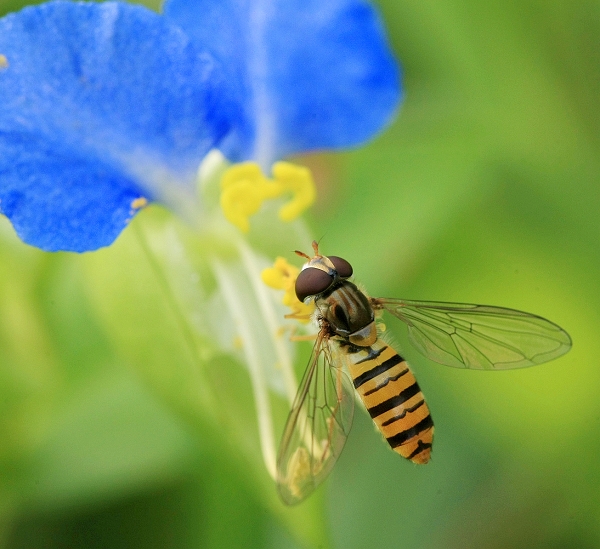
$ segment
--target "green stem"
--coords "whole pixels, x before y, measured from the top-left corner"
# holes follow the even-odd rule
[[[269,332],[278,359],[277,363],[282,372],[287,395],[290,405],[293,403],[297,390],[297,381],[293,367],[292,359],[287,345],[281,332],[281,321],[278,321],[277,312],[274,307],[272,299],[266,286],[263,282],[261,276],[261,270],[251,249],[239,238],[237,244],[246,272],[248,275],[257,299],[264,320]]]
[[[263,457],[267,470],[273,479],[276,479],[276,452],[268,388],[264,373],[264,367],[260,357],[259,344],[253,335],[252,326],[256,321],[251,312],[244,309],[242,296],[238,296],[238,288],[233,277],[225,263],[214,257],[211,262],[224,298],[238,330],[242,341],[242,346],[250,376],[256,406],[259,432]]]

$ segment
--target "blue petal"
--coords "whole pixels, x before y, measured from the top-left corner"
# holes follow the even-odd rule
[[[400,101],[400,81],[399,68],[388,46],[383,26],[376,12],[363,0],[170,0],[166,0],[164,8],[165,15],[178,23],[196,42],[214,51],[228,68],[230,81],[238,80],[246,95],[245,127],[240,129],[237,140],[226,153],[233,159],[254,158],[265,164],[288,154],[317,149],[353,146],[368,140],[390,120]]]
[[[111,2],[101,4],[89,3],[51,2],[0,18],[0,52],[7,60],[0,65],[0,211],[10,218],[19,236],[26,242],[46,250],[88,251],[112,243],[136,211],[131,202],[140,196],[172,203],[192,198],[197,167],[207,152],[221,143],[240,114],[230,95],[231,83],[225,88],[224,74],[211,56],[192,45],[184,32],[146,8]]]

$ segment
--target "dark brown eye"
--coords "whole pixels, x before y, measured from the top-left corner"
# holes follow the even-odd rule
[[[353,269],[349,262],[342,258],[335,256],[328,256],[329,259],[333,264],[340,278],[349,278],[353,273]]]
[[[307,297],[319,294],[325,291],[333,282],[333,278],[327,273],[317,268],[309,267],[300,272],[296,280],[295,287],[296,295],[302,303]]]

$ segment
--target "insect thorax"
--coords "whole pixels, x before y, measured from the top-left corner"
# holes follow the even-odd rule
[[[373,344],[377,337],[373,311],[368,298],[352,283],[345,280],[336,284],[314,299],[321,317],[327,324],[332,333],[343,338],[358,346],[368,346]]]

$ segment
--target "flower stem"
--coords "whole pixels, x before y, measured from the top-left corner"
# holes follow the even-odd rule
[[[250,375],[254,398],[256,405],[259,432],[263,457],[267,470],[272,478],[276,480],[276,453],[269,395],[260,352],[258,348],[259,343],[253,335],[252,328],[252,323],[256,322],[251,311],[247,311],[243,306],[242,296],[238,296],[238,288],[230,269],[220,260],[212,257],[211,264],[221,289],[228,308],[236,324],[242,342],[243,350]]]
[[[260,275],[261,270],[251,249],[247,246],[243,240],[238,239],[237,245],[246,271],[248,275],[261,310],[262,315],[272,339],[273,346],[277,355],[278,365],[281,369],[283,376],[287,396],[290,406],[293,402],[297,391],[297,382],[290,353],[280,329],[281,323],[277,318],[277,312],[273,305],[273,301],[267,287],[263,282]]]

